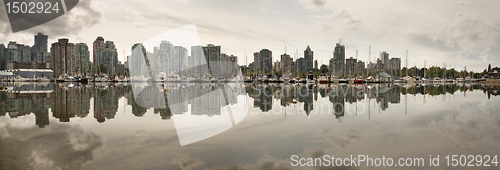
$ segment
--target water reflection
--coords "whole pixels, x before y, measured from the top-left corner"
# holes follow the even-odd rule
[[[147,88],[153,84],[130,84],[112,83],[80,85],[76,84],[28,84],[5,84],[9,89],[0,93],[1,104],[0,145],[7,156],[2,160],[6,169],[27,169],[37,166],[48,169],[114,169],[118,168],[141,169],[209,168],[218,169],[304,169],[290,166],[290,155],[297,154],[303,157],[320,157],[325,154],[343,157],[353,154],[365,154],[374,157],[385,155],[389,157],[426,157],[430,155],[461,154],[494,154],[498,151],[499,121],[497,98],[499,86],[477,84],[465,86],[444,85],[436,86],[402,86],[385,84],[363,85],[290,85],[256,84],[234,85],[210,84],[156,84],[156,89],[162,92],[166,108],[148,108],[138,104],[132,90],[136,86]],[[200,140],[192,136],[203,137],[196,128],[212,124],[215,133],[225,132],[195,145],[181,146]],[[249,117],[236,112],[240,106],[248,108]],[[370,169],[373,167],[341,167],[347,169]],[[353,114],[368,114],[349,119]],[[404,116],[403,111],[407,106],[409,114]],[[313,167],[318,169],[331,167]],[[418,110],[421,114],[413,114]]]
[[[302,84],[290,85],[262,84],[243,84],[228,85],[208,83],[188,84],[170,83],[172,84],[153,84],[158,92],[163,89],[162,96],[165,102],[163,109],[154,107],[154,114],[158,114],[161,119],[171,119],[172,116],[186,114],[202,116],[203,115],[210,117],[223,114],[223,108],[228,105],[237,105],[239,96],[248,96],[253,99],[253,107],[263,112],[271,111],[275,102],[283,108],[295,107],[295,114],[299,110],[309,116],[316,107],[323,108],[317,104],[318,99],[327,99],[331,103],[328,107],[336,118],[343,117],[346,113],[346,104],[358,106],[358,103],[368,103],[367,111],[369,112],[372,104],[382,111],[388,110],[391,104],[400,104],[403,96],[423,96],[423,102],[432,97],[443,96],[443,100],[448,100],[457,93],[466,96],[469,91],[482,90],[488,99],[499,94],[500,86],[496,85],[475,84],[458,86],[450,84],[446,85],[404,86],[385,84],[359,85],[306,85]],[[36,117],[35,124],[41,128],[49,125],[49,112],[61,122],[69,122],[71,118],[79,117],[83,118],[88,117],[92,108],[94,120],[100,123],[110,119],[114,119],[119,107],[119,99],[124,97],[128,105],[132,107],[132,114],[139,118],[145,115],[148,109],[153,108],[157,103],[150,104],[151,100],[138,101],[142,97],[133,97],[132,88],[150,88],[152,84],[128,83],[104,83],[81,85],[83,84],[61,83],[57,84],[49,83],[19,83],[11,84],[5,83],[6,90],[0,92],[0,116],[8,116],[13,118],[34,113]],[[358,114],[359,110],[351,111]]]

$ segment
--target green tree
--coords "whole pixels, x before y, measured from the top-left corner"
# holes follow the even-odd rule
[[[323,66],[322,64],[319,70],[320,70],[320,73],[325,74],[328,72],[328,65],[327,67],[324,63]]]
[[[301,76],[302,78],[306,78],[306,73],[305,72],[301,72]]]
[[[102,63],[100,63],[99,66],[99,73],[107,73],[108,69],[106,65]]]

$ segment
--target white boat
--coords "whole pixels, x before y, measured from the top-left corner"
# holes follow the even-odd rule
[[[354,83],[363,83],[364,81],[363,82],[363,77],[358,75],[357,75],[354,80]]]
[[[50,79],[42,77],[38,77],[37,79],[36,77],[36,82],[50,82]]]
[[[318,80],[320,84],[325,84],[329,82],[328,78],[324,75],[320,75]]]
[[[333,75],[331,75],[330,78],[330,82],[333,83],[338,84],[339,82],[339,78],[337,76]]]
[[[312,84],[316,83],[315,79],[313,74],[308,74],[307,76],[306,83],[308,84]]]
[[[179,75],[175,74],[171,74],[173,75],[168,76],[165,81],[172,82],[179,81],[180,79]]]
[[[365,79],[364,80],[365,83],[374,83],[375,81],[373,77],[371,76],[370,76]]]
[[[29,82],[30,80],[31,79],[20,77],[22,76],[15,76],[14,78],[14,82]]]
[[[404,82],[407,84],[412,84],[416,82],[416,79],[414,77],[406,76],[404,77],[403,78]]]

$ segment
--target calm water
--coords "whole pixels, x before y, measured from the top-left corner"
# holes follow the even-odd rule
[[[0,93],[0,169],[246,169],[471,169],[471,167],[447,167],[445,156],[450,155],[488,155],[492,157],[500,153],[500,107],[499,86],[477,85],[403,86],[380,84],[367,86],[359,85],[275,85],[253,84],[132,84],[111,83],[86,85],[63,83],[62,84],[3,84],[9,89]],[[331,155],[341,158],[363,155],[373,158],[392,158],[395,162],[400,158],[424,158],[424,165],[420,167],[386,167],[366,166],[366,162],[359,166],[329,167],[293,167],[292,154],[302,158],[315,158]],[[429,167],[429,156],[440,156],[439,167]],[[499,169],[492,163],[489,167],[474,167],[478,169]]]

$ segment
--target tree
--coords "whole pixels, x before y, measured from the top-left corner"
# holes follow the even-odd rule
[[[107,73],[108,69],[107,66],[102,63],[100,63],[99,66],[99,73]]]
[[[491,64],[489,64],[488,68],[488,72],[492,71],[491,70]]]
[[[324,64],[322,66],[321,64],[320,70],[319,68],[320,73],[326,74],[329,70],[328,71],[328,66]]]

